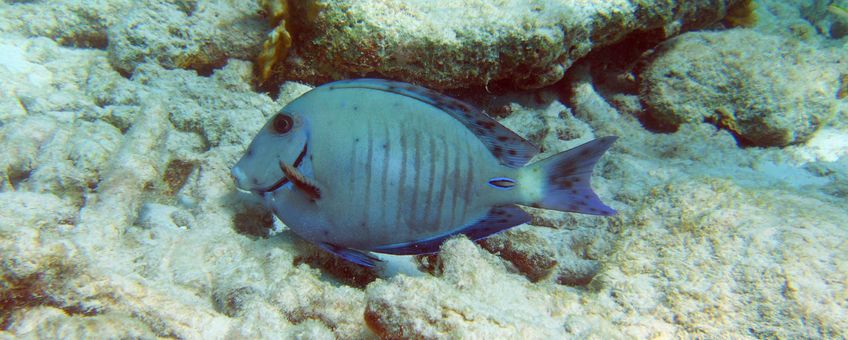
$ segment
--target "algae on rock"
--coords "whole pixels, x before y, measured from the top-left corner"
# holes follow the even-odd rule
[[[723,18],[728,8],[743,0],[701,1],[627,1],[536,1],[529,4],[524,1],[470,1],[450,2],[385,0],[369,1],[332,1],[312,0],[303,2],[271,1],[266,2],[283,9],[283,15],[271,15],[269,19],[273,27],[258,66],[264,81],[274,84],[290,78],[316,83],[330,80],[377,74],[382,77],[410,81],[438,89],[481,87],[497,82],[520,88],[539,88],[559,81],[573,62],[598,47],[615,43],[630,33],[657,31],[668,37],[686,30],[704,27]]]

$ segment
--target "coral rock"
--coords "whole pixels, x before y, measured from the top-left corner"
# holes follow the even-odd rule
[[[511,262],[515,266],[532,281],[538,281],[550,274],[557,264],[555,253],[546,240],[535,233],[521,228],[523,229],[513,229],[489,238],[481,242],[482,246],[489,251],[497,254]]]
[[[838,91],[840,70],[845,70],[844,60],[840,63],[840,52],[819,49],[799,43],[749,30],[733,30],[721,32],[688,33],[665,43],[641,75],[640,89],[644,101],[652,116],[664,124],[675,126],[683,123],[708,121],[733,133],[742,145],[769,146],[781,146],[805,141],[822,125],[834,117],[839,107],[835,95]]]
[[[133,73],[138,65],[149,60],[154,60],[166,68],[176,68],[193,69],[205,74],[226,64],[228,58],[252,59],[257,54],[261,43],[264,26],[255,14],[259,10],[254,2],[219,3],[213,2],[202,2],[183,7],[167,2],[155,2],[133,4],[122,9],[124,13],[114,14],[119,18],[107,28],[109,60],[115,68],[125,73]]]
[[[740,1],[599,1],[559,0],[537,1],[529,4],[525,1],[466,0],[449,2],[385,0],[371,1],[342,0],[332,1],[309,0],[289,2],[290,18],[282,23],[290,30],[273,29],[272,41],[284,31],[292,36],[292,52],[278,54],[289,59],[274,63],[272,83],[287,79],[298,79],[315,82],[373,74],[420,83],[433,88],[456,88],[488,85],[492,82],[504,82],[520,88],[539,88],[560,80],[569,66],[595,48],[617,42],[630,33],[658,30],[667,37],[689,29],[703,27],[724,17],[729,6]],[[268,43],[264,54],[272,55],[280,48],[280,44]]]
[[[562,333],[560,321],[556,320],[557,308],[550,305],[549,300],[568,299],[561,292],[547,291],[533,286],[521,276],[506,273],[505,268],[493,255],[484,253],[466,238],[454,238],[443,244],[440,256],[443,266],[440,280],[423,277],[398,276],[388,281],[378,280],[367,287],[368,300],[364,318],[370,329],[383,338],[465,338],[470,337],[493,338],[550,338]],[[537,308],[548,305],[551,309]]]

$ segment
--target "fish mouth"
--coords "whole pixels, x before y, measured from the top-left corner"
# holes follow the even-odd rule
[[[268,187],[263,189],[259,189],[255,190],[258,195],[262,196],[266,193],[275,191],[281,187],[289,182],[289,180],[286,176],[282,176],[277,182]],[[305,156],[307,151],[307,147],[308,143],[305,142],[302,149],[300,153],[293,164],[293,167],[298,168],[302,162]]]

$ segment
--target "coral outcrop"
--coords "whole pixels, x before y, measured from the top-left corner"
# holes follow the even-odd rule
[[[480,87],[495,83],[504,83],[521,88],[538,88],[559,81],[572,63],[594,49],[617,42],[627,35],[653,31],[665,36],[671,36],[686,30],[704,27],[723,18],[731,6],[742,1],[558,1],[482,1],[476,0],[445,2],[392,0],[368,1],[278,1],[265,1],[270,5],[288,4],[289,19],[282,22],[286,29],[274,28],[269,40],[280,43],[266,45],[264,55],[275,54],[286,60],[262,58],[259,65],[266,82],[275,83],[292,78],[312,82],[368,75],[411,81],[435,88],[457,88]],[[291,42],[291,53],[278,53],[274,51],[287,50]],[[272,15],[271,24],[280,22]],[[291,34],[291,40],[280,38]]]
[[[91,47],[108,50],[108,61],[119,71],[131,75],[142,62],[153,61],[166,68],[192,69],[207,74],[225,64],[228,58],[252,59],[259,53],[266,25],[257,14],[259,7],[254,1],[221,2],[211,1],[167,1],[163,0],[143,1],[108,0],[86,1],[63,0],[59,1],[29,1],[7,5],[0,15],[0,31],[35,36],[49,37],[64,45],[82,47]]]
[[[734,134],[743,145],[766,146],[782,146],[806,141],[820,127],[830,122],[838,114],[840,105],[838,97],[840,82],[839,76],[848,70],[844,50],[824,50],[776,36],[767,35],[750,30],[730,30],[722,32],[706,32],[688,33],[664,43],[658,50],[640,77],[640,91],[647,110],[652,117],[663,124],[677,126],[683,123],[707,121]]]

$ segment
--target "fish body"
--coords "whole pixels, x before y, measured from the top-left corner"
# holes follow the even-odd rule
[[[238,187],[262,195],[275,214],[297,234],[344,258],[363,265],[373,265],[375,260],[368,252],[399,254],[434,253],[445,238],[462,233],[473,239],[479,239],[528,221],[530,216],[515,204],[602,215],[612,215],[615,211],[601,203],[589,186],[591,171],[596,161],[614,141],[615,137],[602,138],[526,167],[525,163],[539,151],[536,147],[483,113],[460,101],[411,84],[375,79],[361,79],[329,83],[311,90],[287,105],[264,126],[232,171]]]

